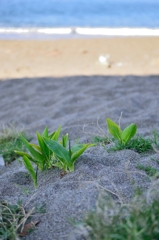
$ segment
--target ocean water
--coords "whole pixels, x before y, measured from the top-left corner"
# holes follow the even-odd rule
[[[149,35],[159,35],[159,0],[43,0],[45,1],[37,0],[0,0],[0,36],[7,34],[11,35],[18,34],[26,34],[24,35],[33,34],[69,34],[73,33],[80,34],[88,34],[93,35],[96,31],[100,35],[111,35],[121,29],[117,35],[123,32],[127,32],[127,35],[139,34],[144,35],[149,32]],[[127,29],[132,29],[131,33]]]

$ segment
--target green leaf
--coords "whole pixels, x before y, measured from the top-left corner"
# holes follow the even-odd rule
[[[82,148],[84,148],[82,147],[86,144],[78,144],[74,145],[71,149],[72,154],[73,154],[78,151]]]
[[[59,168],[62,169],[64,168],[64,166],[63,162],[60,161],[56,163],[55,162],[54,166]]]
[[[69,153],[70,159],[72,155],[71,147],[71,143],[69,139],[69,151],[68,149]]]
[[[28,153],[20,151],[14,150],[15,153],[23,157],[23,156],[27,156],[30,160],[32,158]]]
[[[29,172],[33,180],[35,188],[36,186],[37,188],[37,173],[35,172],[33,167],[30,161],[27,156],[23,156],[23,161],[25,166]]]
[[[20,136],[20,137],[23,142],[28,149],[35,160],[41,163],[44,163],[45,162],[45,158],[38,152],[33,148],[31,144],[29,144],[27,140],[21,135]]]
[[[55,133],[54,131],[53,133],[52,133],[47,137],[50,139],[52,139]]]
[[[72,162],[72,163],[69,167],[69,171],[72,172],[74,171],[74,162]]]
[[[14,152],[19,155],[23,157],[24,156],[25,156],[32,162],[39,166],[39,167],[43,165],[39,165],[42,163],[39,164],[39,162],[32,158],[32,156],[25,152],[20,151],[16,151],[16,149]]]
[[[35,133],[37,134],[38,142],[42,152],[49,162],[50,156],[50,150],[45,143],[43,139],[39,133],[40,132]]]
[[[58,141],[61,131],[62,126],[60,126],[55,132],[53,135],[51,139],[55,141]]]
[[[48,138],[48,127],[46,127],[43,132],[42,135],[42,137],[44,137]]]
[[[62,137],[62,143],[63,147],[65,147],[66,149],[68,142],[68,134],[66,134],[66,135]]]
[[[76,152],[73,153],[71,157],[71,162],[74,162],[87,148],[95,146],[95,144],[82,144],[74,146],[71,150],[73,149],[74,152],[76,148]]]
[[[69,163],[71,159],[70,158],[69,153],[62,145],[57,142],[53,140],[44,138],[44,140],[49,149],[59,158],[60,158],[68,162]]]
[[[38,153],[39,151],[42,155],[42,150],[41,149],[38,145],[31,143],[29,144],[37,150],[38,150]]]
[[[137,125],[136,125],[132,123],[133,124],[131,124],[123,130],[122,135],[122,140],[124,143],[125,144],[126,143],[136,134],[137,130]]]
[[[108,129],[111,135],[114,136],[121,144],[121,136],[122,132],[119,126],[114,122],[110,119],[108,118],[106,118],[107,123],[108,127]]]

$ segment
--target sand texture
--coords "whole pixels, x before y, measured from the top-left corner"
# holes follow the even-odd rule
[[[107,133],[105,118],[108,117],[117,122],[120,116],[121,112],[123,112],[121,123],[122,129],[132,122],[138,124],[138,132],[144,136],[150,135],[153,129],[159,130],[159,93],[159,76],[147,76],[143,77],[131,76],[78,76],[74,77],[52,78],[28,78],[0,81],[0,126],[7,125],[13,123],[19,128],[23,127],[30,135],[34,137],[32,141],[35,142],[35,131],[42,132],[45,127],[49,126],[50,132],[54,130],[61,124],[63,127],[62,133],[69,133],[72,143],[76,140],[85,143],[90,141],[93,134],[101,134],[97,127],[97,120],[99,117],[99,124],[103,131]],[[136,167],[137,163],[141,163],[145,165],[149,164],[159,170],[159,165],[154,161],[149,160],[152,158],[159,160],[159,155],[155,152],[145,156],[140,155],[132,150],[125,150],[109,153],[102,146],[97,146],[87,150],[78,160],[73,173],[69,173],[60,179],[60,170],[52,169],[39,175],[39,188],[34,190],[32,181],[26,178],[26,169],[17,161],[6,167],[0,167],[0,199],[4,199],[13,203],[20,199],[29,208],[36,205],[40,206],[46,203],[46,213],[35,217],[41,221],[35,231],[26,237],[27,240],[68,240],[87,239],[73,232],[75,228],[70,222],[70,218],[78,220],[86,214],[89,210],[94,208],[100,191],[112,191],[111,196],[115,199],[126,201],[131,197],[133,188],[132,183],[133,178],[138,186],[142,186],[145,190],[150,186],[151,182],[147,177],[146,179],[143,171],[139,171]],[[31,190],[30,195],[23,194],[22,190],[16,184]],[[82,130],[85,125],[85,132]]]
[[[0,40],[0,78],[5,78],[38,77],[66,76],[83,75],[123,75],[127,74],[144,75],[159,74],[159,37],[132,37],[126,38],[105,38],[101,39],[97,38],[87,39],[71,39],[40,41],[4,40]],[[100,64],[99,58],[101,56],[110,55],[109,61],[111,63],[107,65]]]

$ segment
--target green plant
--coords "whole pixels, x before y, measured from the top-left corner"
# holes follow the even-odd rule
[[[15,160],[18,156],[14,151],[15,150],[23,151],[26,150],[26,149],[22,143],[22,142],[19,136],[20,132],[27,140],[30,140],[30,137],[27,136],[25,132],[21,132],[16,129],[16,128],[12,126],[10,127],[5,127],[1,130],[0,137],[0,156],[1,154],[4,160],[6,166],[8,164]]]
[[[109,133],[117,140],[118,140],[119,144],[125,146],[136,133],[137,131],[137,125],[133,124],[133,123],[131,124],[122,131],[120,128],[120,126],[118,125],[110,119],[108,118],[106,118]]]
[[[42,171],[50,168],[53,166],[53,159],[52,155],[53,155],[52,151],[49,149],[45,143],[43,138],[50,139],[56,141],[58,141],[60,135],[61,129],[61,125],[57,130],[49,135],[48,131],[48,127],[45,128],[41,136],[39,132],[36,133],[39,145],[33,144],[34,143],[29,143],[21,134],[20,137],[22,141],[30,153],[30,154],[26,152],[18,151],[15,150],[15,153],[23,157],[23,162],[25,166],[29,172],[33,180],[35,188],[36,186],[37,188],[37,175],[38,169]],[[36,170],[35,171],[32,164],[33,162],[36,166]]]
[[[92,141],[94,143],[100,144],[103,145],[109,144],[111,141],[111,139],[107,136],[102,136],[104,137],[100,136],[95,136]]]
[[[58,167],[63,170],[67,172],[70,171],[70,172],[74,171],[74,164],[77,159],[86,149],[90,147],[95,146],[95,144],[77,144],[72,147],[71,148],[70,142],[68,136],[68,134],[66,134],[62,139],[61,144],[53,140],[48,139],[44,138],[44,140],[49,149],[54,153],[53,160],[54,158],[54,166]],[[67,147],[68,145],[68,149]]]
[[[0,203],[0,239],[6,240],[9,239],[16,239],[17,235],[17,227],[19,224],[24,215],[23,213],[21,204],[19,203],[15,205],[12,205],[5,202],[1,202],[3,203]]]
[[[63,170],[67,172],[70,171],[74,171],[74,164],[77,158],[89,147],[94,146],[94,144],[78,144],[74,146],[71,149],[70,144],[70,142],[67,134],[63,136],[61,141],[59,141],[59,138],[61,130],[61,125],[56,131],[49,135],[48,132],[48,128],[46,127],[41,136],[37,131],[37,137],[39,145],[34,144],[32,143],[28,143],[28,141],[22,136],[20,136],[23,142],[29,151],[30,153],[18,151],[14,151],[18,154],[23,157],[23,161],[25,166],[29,172],[33,180],[35,188],[36,186],[37,188],[37,177],[38,169],[42,171],[50,168],[54,166],[58,167]],[[37,165],[36,166],[36,170],[34,170],[33,164]]]
[[[144,137],[137,135],[139,136],[137,136],[132,139],[127,143],[124,145],[122,145],[117,143],[116,142],[115,147],[114,147],[109,150],[116,150],[114,151],[118,150],[127,149],[131,149],[139,153],[145,153],[149,152],[153,150],[152,145],[152,140],[149,138],[142,138]]]
[[[156,240],[159,239],[159,231],[158,227],[159,223],[159,204],[158,199],[155,199],[148,204],[147,199],[142,196],[135,196],[133,200],[127,204],[121,205],[118,204],[113,200],[109,198],[98,201],[97,208],[92,212],[88,214],[84,221],[83,226],[87,231],[88,234],[87,239],[90,240],[148,240],[152,239]]]
[[[11,204],[5,201],[1,202],[0,203],[0,239],[3,240],[17,240],[20,238],[17,236],[24,236],[32,230],[39,221],[31,221],[31,217],[37,213],[43,214],[42,213],[46,212],[45,204],[41,206],[37,207],[37,206],[32,208],[31,210],[27,211],[25,209],[22,205],[21,200],[20,202],[19,200],[17,204]]]
[[[1,202],[0,205],[0,239],[5,240],[17,240],[18,238],[18,231],[20,231],[23,224],[29,217],[25,211],[25,210],[21,204],[21,202],[19,202],[16,204],[10,204],[6,202]]]

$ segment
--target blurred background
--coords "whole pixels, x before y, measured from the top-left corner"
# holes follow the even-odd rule
[[[31,32],[42,34],[53,34],[54,32],[45,31],[48,28],[64,28],[62,27],[73,28],[79,27],[96,28],[102,27],[109,28],[159,28],[159,0],[94,0],[89,1],[81,0],[47,0],[43,1],[37,0],[0,0],[0,34],[8,33],[13,34],[13,33],[26,34],[23,36],[27,38],[27,34]],[[65,31],[61,29],[61,33],[66,33]],[[22,30],[18,32],[18,27]],[[88,30],[86,34],[90,34]],[[41,32],[37,30],[41,29]]]
[[[100,74],[98,75],[116,75],[135,74],[140,75],[155,74],[159,74],[159,43],[158,39],[159,33],[159,0],[93,0],[89,1],[81,0],[47,0],[43,1],[37,0],[0,0],[0,78],[21,77],[63,76]]]

